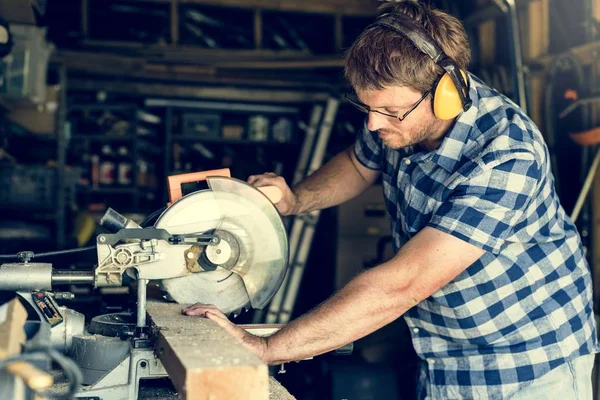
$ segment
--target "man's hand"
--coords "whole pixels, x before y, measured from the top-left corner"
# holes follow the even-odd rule
[[[232,323],[216,306],[207,304],[197,303],[182,309],[182,314],[186,315],[206,318],[211,320],[224,329],[243,345],[255,354],[264,362],[268,364],[268,347],[266,338],[253,335]]]
[[[295,195],[286,182],[284,178],[273,173],[267,173],[260,175],[250,175],[247,181],[248,183],[257,187],[266,186],[276,186],[281,190],[282,194],[281,200],[275,204],[276,207],[282,215],[291,215],[297,213],[297,209],[299,205],[297,196]]]

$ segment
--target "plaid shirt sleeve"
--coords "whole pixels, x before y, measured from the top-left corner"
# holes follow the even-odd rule
[[[515,227],[523,218],[534,194],[539,186],[541,171],[532,153],[525,151],[514,151],[497,158],[488,164],[485,163],[485,158],[475,163],[467,177],[463,177],[432,217],[427,225],[450,234],[495,254],[499,253],[504,243],[515,231]]]
[[[382,170],[382,161],[383,153],[381,141],[377,133],[369,131],[365,123],[363,129],[358,133],[354,148],[354,153],[360,163],[366,167],[373,170]]]

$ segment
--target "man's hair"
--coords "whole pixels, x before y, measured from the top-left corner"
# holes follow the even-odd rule
[[[444,72],[429,56],[417,49],[410,39],[397,32],[381,26],[374,26],[363,31],[346,53],[345,68],[345,76],[354,89],[365,90],[382,89],[387,86],[402,86],[409,87],[422,93],[431,89],[435,82]],[[422,3],[413,0],[407,1],[388,3],[380,7],[379,13],[404,14],[426,29],[449,58],[453,60],[460,69],[466,70],[471,58],[470,49],[466,32],[459,20],[452,16]]]

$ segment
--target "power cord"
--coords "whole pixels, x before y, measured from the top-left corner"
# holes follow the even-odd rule
[[[78,366],[74,361],[55,350],[50,348],[39,348],[28,352],[20,354],[1,360],[0,361],[0,370],[4,369],[11,363],[17,361],[26,361],[30,362],[35,361],[39,361],[39,356],[44,355],[48,357],[57,364],[63,371],[69,382],[68,392],[63,394],[58,394],[47,392],[35,392],[40,396],[44,398],[65,400],[72,399],[75,395],[81,384],[82,380],[82,375]]]
[[[87,247],[71,249],[55,251],[40,253],[28,252],[22,252],[14,254],[0,254],[0,260],[5,259],[20,259],[24,261],[28,261],[34,258],[38,258],[55,256],[59,255],[70,254],[88,251],[97,249],[95,245]],[[140,225],[140,226],[144,228],[154,224],[158,218],[166,208],[166,206],[155,211],[148,216]]]
[[[38,258],[55,256],[59,255],[70,254],[88,251],[97,249],[95,245],[81,248],[70,249],[55,251],[39,253],[29,252],[22,252],[15,254],[10,254],[0,255],[0,259],[27,259],[27,261],[33,258]]]

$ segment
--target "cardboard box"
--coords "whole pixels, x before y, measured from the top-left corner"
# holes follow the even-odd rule
[[[8,116],[8,119],[33,133],[40,134],[54,134],[56,130],[56,113],[58,106],[58,96],[59,86],[47,86],[46,95],[46,102],[36,107],[30,105],[17,107],[13,108]]]
[[[0,16],[10,23],[29,24],[34,24],[36,23],[31,0],[0,0]]]

